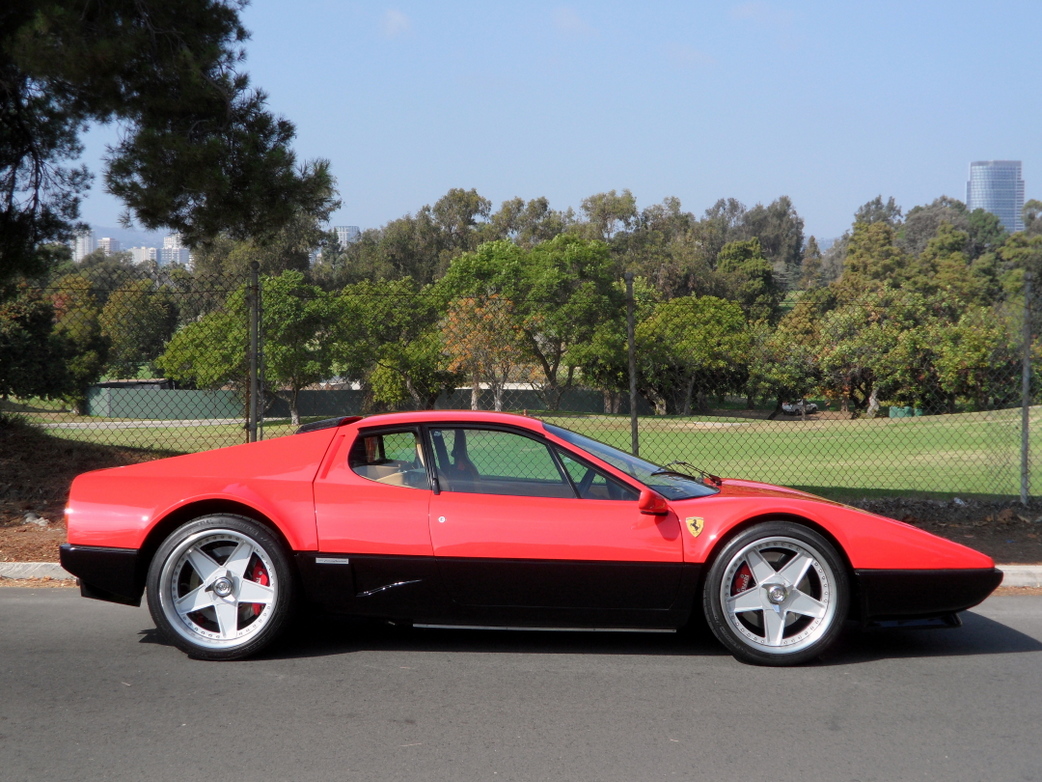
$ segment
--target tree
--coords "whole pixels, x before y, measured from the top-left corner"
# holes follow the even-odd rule
[[[489,217],[491,210],[491,202],[479,195],[475,189],[465,191],[459,188],[453,188],[435,203],[431,211],[436,225],[441,229],[447,248],[453,255],[475,249],[479,240],[480,227]]]
[[[781,298],[781,292],[775,283],[771,264],[763,257],[759,240],[755,238],[749,240],[732,242],[722,248],[718,257],[717,272],[725,278],[729,293],[728,297],[740,304],[750,323],[759,320],[774,321]]]
[[[152,280],[138,280],[127,282],[109,296],[99,316],[100,333],[109,343],[107,371],[115,377],[136,378],[141,367],[157,358],[162,352],[165,344],[173,332],[176,322],[176,314],[167,289],[156,289]]]
[[[797,320],[783,320],[775,329],[762,321],[749,327],[748,388],[750,398],[773,399],[775,405],[772,417],[780,413],[784,401],[804,398],[808,395],[820,379],[817,362],[816,340],[808,338],[800,332]]]
[[[658,413],[688,415],[693,407],[701,412],[707,410],[709,396],[742,387],[748,355],[749,339],[745,319],[740,308],[736,303],[713,297],[688,296],[671,300],[658,306],[651,317],[638,325],[636,334],[640,364],[640,379],[646,395],[653,401]]]
[[[862,205],[855,213],[855,224],[860,223],[870,224],[877,223],[883,223],[894,229],[902,223],[902,208],[896,204],[895,199],[891,197],[884,203],[880,194],[874,199]]]
[[[759,203],[744,214],[740,231],[745,239],[758,239],[764,256],[771,265],[775,279],[784,281],[788,287],[794,287],[803,257],[803,233],[804,221],[798,214],[788,196],[782,196],[766,207]]]
[[[332,182],[327,161],[298,164],[292,151],[293,124],[268,112],[265,97],[239,69],[247,33],[238,19],[244,0],[198,0],[184,4],[159,0],[114,0],[104,3],[81,0],[24,0],[4,5],[0,21],[0,278],[42,272],[41,243],[67,239],[76,223],[80,195],[89,185],[90,173],[73,163],[82,150],[78,135],[92,122],[121,122],[122,140],[108,152],[105,188],[125,202],[128,216],[149,229],[167,228],[180,232],[191,245],[225,231],[238,238],[263,236],[278,230],[299,212],[316,213],[329,203]]]
[[[502,203],[500,209],[492,215],[487,223],[479,227],[481,242],[508,240],[526,248],[530,248],[538,243],[549,240],[562,233],[575,223],[571,208],[565,212],[550,209],[548,198],[541,197],[526,202],[518,197]]]
[[[618,195],[615,190],[592,195],[582,201],[581,209],[586,218],[589,229],[589,238],[609,242],[621,231],[628,231],[635,225],[638,216],[635,199],[630,190],[625,189]]]
[[[805,247],[801,263],[801,271],[799,283],[799,287],[805,290],[819,288],[824,284],[823,265],[822,255],[815,237],[810,236]]]
[[[246,285],[229,294],[222,308],[210,312],[180,327],[167,344],[163,353],[156,360],[155,364],[164,375],[187,387],[216,389],[229,384],[241,394],[245,394],[248,384],[249,321]]]
[[[1025,232],[1031,235],[1037,235],[1042,234],[1042,201],[1031,199],[1024,204],[1022,211],[1023,220],[1025,227]]]
[[[843,301],[852,302],[867,292],[880,289],[897,276],[904,273],[909,259],[895,244],[895,232],[892,226],[884,220],[872,222],[856,222],[848,243],[843,272],[835,287]]]
[[[0,397],[22,397],[60,398],[69,394],[68,377],[65,371],[66,345],[53,332],[55,313],[53,304],[45,298],[42,292],[22,285],[15,295],[0,303]]]
[[[909,211],[905,220],[897,232],[897,242],[901,248],[911,255],[918,255],[925,249],[927,244],[936,234],[942,224],[947,224],[959,230],[966,231],[969,225],[969,213],[964,203],[946,196],[941,196],[928,205],[914,207]]]
[[[345,288],[336,298],[335,326],[331,334],[333,370],[347,377],[360,380],[370,396],[370,406],[394,407],[410,403],[415,409],[432,409],[439,395],[454,388],[460,376],[448,368],[449,360],[445,354],[438,323],[442,298],[429,290],[421,289],[413,280],[405,279],[374,282],[364,281]]]
[[[65,355],[65,391],[61,396],[80,413],[84,412],[89,386],[98,380],[107,361],[108,341],[102,334],[99,320],[101,308],[94,294],[92,284],[85,278],[75,275],[69,275],[57,281],[53,298],[55,313],[54,333],[64,345]]]
[[[863,294],[861,298],[829,312],[821,319],[817,349],[824,388],[830,397],[839,399],[844,412],[853,407],[852,416],[875,417],[881,400],[888,398],[901,388],[901,376],[893,371],[902,364],[893,358],[893,352],[898,345],[901,334],[930,322],[927,306],[922,296],[905,291],[883,288]]]
[[[299,391],[331,375],[332,354],[331,333],[333,329],[335,312],[329,297],[317,286],[306,284],[303,273],[291,269],[278,276],[265,279],[262,286],[262,322],[266,381],[274,387],[274,393],[289,403],[292,425],[300,425]]]
[[[526,358],[537,367],[539,390],[549,409],[558,409],[563,393],[574,385],[578,366],[575,351],[590,340],[601,323],[623,315],[622,295],[616,284],[615,268],[607,245],[600,241],[583,239],[573,234],[563,234],[528,251],[505,241],[486,243],[475,252],[462,255],[454,260],[437,288],[447,300],[460,297],[500,294],[511,302]]]
[[[516,379],[523,369],[524,354],[521,347],[523,338],[511,302],[497,293],[486,296],[461,298],[451,303],[442,324],[442,341],[449,360],[448,369],[470,378],[472,382],[471,409],[479,409],[480,387],[485,382],[493,394],[494,410],[503,410],[505,388],[508,383]]]

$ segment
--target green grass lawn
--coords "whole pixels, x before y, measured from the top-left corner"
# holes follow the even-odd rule
[[[725,477],[742,477],[804,488],[836,498],[880,494],[937,496],[1018,496],[1020,489],[1020,410],[899,419],[812,421],[789,420],[777,421],[711,418],[641,418],[639,455],[661,464],[678,458]],[[603,416],[549,418],[545,419],[629,451],[630,445],[629,419]],[[1032,408],[1031,424],[1033,451],[1042,443],[1042,408]]]
[[[790,419],[772,421],[721,417],[647,417],[640,420],[640,456],[661,464],[680,459],[725,477],[741,477],[802,488],[834,498],[879,496],[984,497],[1017,497],[1020,490],[1020,410],[895,419],[806,421]],[[53,436],[119,446],[186,453],[242,443],[247,438],[242,424],[184,426],[176,425],[142,428],[112,428],[113,421],[42,415],[39,424],[78,423],[91,428],[48,428]],[[630,448],[630,421],[624,416],[545,414],[542,419],[588,435],[629,452]],[[1042,409],[1031,410],[1033,469],[1042,445]],[[290,434],[295,429],[286,421],[266,422],[265,439]],[[1035,493],[1042,492],[1042,479],[1031,483]]]

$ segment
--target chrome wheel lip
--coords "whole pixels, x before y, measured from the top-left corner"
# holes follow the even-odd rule
[[[754,540],[737,551],[727,563],[720,585],[718,599],[727,625],[748,648],[774,656],[787,655],[805,651],[826,635],[836,619],[838,599],[838,576],[820,551],[806,542],[786,535],[775,535]],[[799,571],[799,577],[786,573],[787,565],[763,578],[756,578],[753,566],[755,585],[737,595],[731,595],[731,589],[739,570],[765,550],[785,550],[794,556],[788,561]],[[757,634],[739,619],[739,614],[756,610],[775,613],[773,617],[762,616],[763,634]],[[812,570],[817,594],[806,594],[798,588]],[[799,617],[809,617],[810,621],[794,635],[785,636],[784,631],[798,621]],[[768,624],[780,629],[780,635],[771,639]]]
[[[230,650],[247,644],[259,635],[272,620],[279,593],[279,582],[274,562],[264,547],[248,535],[232,529],[215,528],[196,532],[178,543],[163,562],[158,581],[158,594],[160,607],[169,625],[175,632],[194,646],[216,650]],[[233,554],[221,565],[200,550],[211,543],[225,543],[234,546]],[[218,623],[235,621],[235,628],[216,632],[201,624],[192,614],[213,610]],[[246,578],[244,572],[255,555],[261,561],[267,573],[269,584],[265,586]],[[191,568],[200,582],[198,587],[182,594],[180,590],[181,576],[185,568]],[[261,610],[243,627],[239,626],[240,607],[245,605],[262,605]],[[209,567],[206,560],[214,566],[208,572],[199,572]],[[233,556],[237,560],[226,567]]]

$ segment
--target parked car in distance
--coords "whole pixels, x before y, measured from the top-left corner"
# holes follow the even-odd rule
[[[832,646],[844,622],[958,625],[957,613],[983,601],[1003,578],[988,556],[902,523],[795,490],[739,479],[722,479],[677,461],[663,467],[567,429],[525,416],[469,411],[428,411],[335,419],[305,426],[294,436],[82,474],[74,480],[67,510],[68,542],[61,547],[61,564],[78,578],[83,596],[138,606],[144,593],[161,636],[194,658],[235,660],[259,652],[275,640],[303,601],[333,611],[417,625],[472,627],[678,629],[702,613],[715,636],[739,661],[788,666],[813,659]]]
[[[786,402],[782,404],[782,412],[789,415],[800,415],[818,413],[818,407],[816,403],[807,401],[802,399],[792,402]]]

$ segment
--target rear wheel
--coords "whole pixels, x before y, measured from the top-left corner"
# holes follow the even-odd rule
[[[152,561],[148,574],[147,593],[150,612],[160,631],[171,643],[195,658],[211,660],[239,659],[258,652],[274,640],[287,621],[293,596],[292,576],[283,548],[270,532],[252,520],[237,516],[215,515],[198,519],[177,529],[163,542]]]
[[[818,533],[795,523],[778,521],[760,524],[745,531],[728,543],[710,568],[703,597],[706,618],[714,634],[739,660],[753,664],[779,666],[800,664],[818,656],[834,642],[846,617],[849,600],[849,581],[844,566],[832,545]]]

